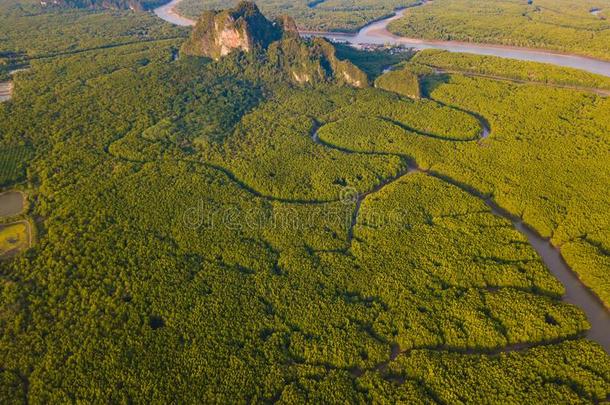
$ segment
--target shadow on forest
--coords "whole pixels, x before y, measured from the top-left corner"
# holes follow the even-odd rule
[[[445,73],[436,74],[431,76],[426,76],[422,77],[420,82],[422,97],[429,98],[433,91],[442,85],[447,84],[450,80],[450,75]]]

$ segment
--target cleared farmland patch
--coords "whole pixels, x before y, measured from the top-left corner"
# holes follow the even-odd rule
[[[0,257],[4,257],[11,256],[28,247],[30,243],[30,224],[26,221],[20,221],[18,222],[0,226]]]
[[[25,196],[22,192],[18,191],[9,191],[4,193],[0,194],[0,217],[7,217],[14,216],[19,214],[23,211],[25,204]]]

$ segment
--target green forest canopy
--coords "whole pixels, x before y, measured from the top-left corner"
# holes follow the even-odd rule
[[[30,13],[21,6],[4,1],[1,25],[7,50],[24,52],[31,69],[16,76],[14,100],[0,105],[0,147],[6,167],[24,167],[7,177],[8,186],[27,189],[38,240],[34,247],[10,261],[0,262],[0,395],[9,402],[140,402],[317,401],[391,402],[480,401],[511,396],[516,402],[600,402],[610,395],[610,358],[599,345],[582,337],[589,325],[582,311],[560,300],[563,289],[511,223],[494,215],[480,199],[440,179],[420,173],[411,173],[367,196],[352,224],[355,203],[346,192],[365,193],[415,162],[485,193],[561,246],[567,261],[607,304],[610,300],[607,286],[610,208],[604,198],[608,179],[608,99],[585,92],[528,85],[450,74],[424,82],[427,99],[415,101],[377,89],[360,90],[328,84],[304,87],[279,82],[261,54],[236,54],[217,62],[195,58],[171,58],[186,34],[149,16],[85,11]],[[491,124],[492,134],[479,146],[480,123],[471,112],[482,115]],[[61,35],[62,18],[69,18],[71,35]],[[311,138],[318,125],[321,144]],[[38,30],[28,29],[27,19],[36,22]]]
[[[292,16],[296,21],[300,29],[331,31],[356,31],[371,21],[391,15],[395,9],[411,5],[417,2],[416,0],[361,0],[356,3],[348,0],[260,0],[256,2],[265,15],[273,17],[285,14]],[[218,0],[183,0],[178,4],[177,9],[180,14],[192,18],[197,18],[204,10],[228,8],[235,5],[239,0],[222,1]]]
[[[390,24],[390,30],[399,35],[420,38],[478,42],[547,49],[585,55],[610,60],[610,0],[536,0],[531,2],[520,0],[433,0],[424,5],[411,8],[406,12],[405,17]],[[311,1],[261,0],[257,2],[265,14],[272,16],[287,14],[295,18],[300,29],[324,31],[355,31],[370,22],[391,15],[396,9],[413,5],[418,1],[385,0],[381,1],[364,0],[356,2],[341,0]],[[177,7],[178,13],[196,19],[204,10],[225,8],[235,4],[237,0],[226,2],[214,0],[183,0]]]
[[[434,0],[421,7],[416,7],[409,10],[404,17],[390,24],[389,30],[399,35],[410,37],[500,44],[536,48],[541,48],[590,56],[610,61],[610,0],[535,0],[531,1],[513,0]],[[596,9],[601,11],[596,14],[589,12]]]

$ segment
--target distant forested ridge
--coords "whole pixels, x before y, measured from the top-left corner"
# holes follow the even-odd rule
[[[339,31],[356,31],[363,26],[372,21],[392,15],[395,9],[408,6],[418,2],[414,0],[363,0],[356,2],[349,0],[326,0],[322,1],[300,0],[261,0],[256,2],[265,15],[274,18],[281,15],[289,15],[294,18],[299,28],[306,30]],[[240,0],[221,1],[217,0],[183,0],[177,5],[177,9],[180,14],[192,18],[197,18],[206,10],[224,9],[231,6],[235,6]]]
[[[39,0],[42,7],[70,7],[75,8],[98,9],[123,10],[143,11],[157,7],[167,2],[166,0]]]

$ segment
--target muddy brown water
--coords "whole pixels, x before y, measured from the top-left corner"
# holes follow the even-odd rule
[[[408,8],[404,9],[397,10],[393,16],[369,24],[356,33],[328,32],[316,32],[302,31],[302,35],[319,36],[325,37],[333,41],[344,42],[357,46],[366,44],[383,45],[387,44],[404,46],[419,50],[428,49],[441,49],[449,51],[501,57],[526,61],[539,62],[565,67],[570,67],[610,77],[610,62],[586,57],[537,49],[454,41],[429,40],[403,37],[394,34],[388,31],[387,27],[389,23],[402,17]]]
[[[561,255],[560,251],[556,248],[547,240],[541,237],[522,222],[513,219],[513,224],[516,229],[527,237],[530,244],[537,252],[548,269],[563,285],[565,289],[565,293],[561,300],[577,306],[585,313],[591,325],[590,330],[586,333],[586,337],[597,342],[610,354],[610,313],[604,306],[599,298],[588,288],[582,283],[578,277],[567,264]]]
[[[9,191],[4,193],[0,194],[0,217],[7,217],[14,216],[19,214],[23,211],[24,207],[24,196],[22,192],[16,191]]]
[[[182,26],[191,26],[195,25],[195,20],[184,17],[178,14],[175,8],[182,0],[173,0],[168,3],[153,10],[154,14],[155,14],[160,18],[172,24]]]
[[[381,45],[385,44],[402,45],[415,49],[442,49],[454,52],[460,52],[501,57],[520,60],[547,63],[559,66],[570,67],[610,77],[610,62],[581,56],[528,48],[453,41],[443,41],[401,37],[391,33],[386,29],[389,23],[402,17],[409,8],[403,8],[396,11],[392,16],[372,23],[365,26],[356,33],[300,31],[302,35],[326,37],[330,40],[344,42],[354,45],[373,44]],[[187,26],[193,26],[195,21],[178,14],[175,7],[183,0],[172,0],[172,1],[153,10],[155,14],[162,19],[174,25]],[[422,6],[426,2],[423,2],[412,7]]]

